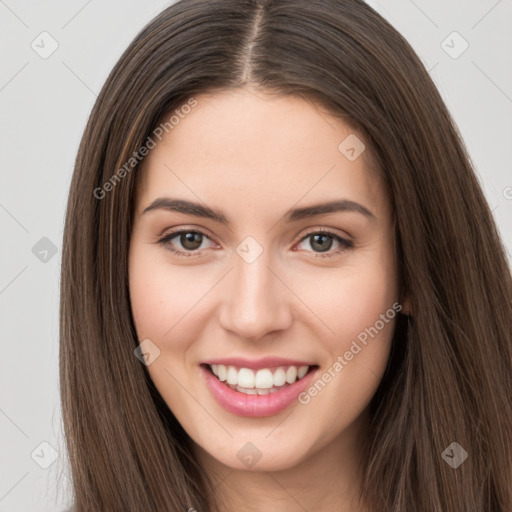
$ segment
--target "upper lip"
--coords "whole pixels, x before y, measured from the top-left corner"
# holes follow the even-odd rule
[[[211,359],[203,362],[203,364],[212,365],[218,365],[233,366],[239,368],[247,368],[255,370],[266,368],[285,366],[316,366],[316,364],[309,362],[270,356],[255,360],[251,360],[243,358],[234,357],[228,358]]]

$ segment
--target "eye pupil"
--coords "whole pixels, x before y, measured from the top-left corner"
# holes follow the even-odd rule
[[[317,234],[313,235],[313,241],[311,245],[314,249],[318,248],[320,252],[324,252],[330,250],[333,241],[331,236],[323,234]],[[328,243],[327,244],[325,243],[325,239],[329,239]],[[315,244],[319,245],[315,248]],[[324,241],[319,242],[319,239]]]
[[[202,234],[193,232],[189,232],[181,234],[180,238],[180,242],[185,249],[191,250],[195,250],[199,248],[201,244],[202,240]]]

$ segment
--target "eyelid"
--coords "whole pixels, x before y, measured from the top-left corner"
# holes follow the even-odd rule
[[[333,228],[323,227],[316,227],[312,228],[309,228],[302,236],[298,241],[301,241],[310,234],[325,233],[338,237],[339,237],[351,242],[353,241],[353,237],[345,231],[341,232]]]

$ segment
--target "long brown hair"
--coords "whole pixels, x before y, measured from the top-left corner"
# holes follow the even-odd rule
[[[212,485],[193,456],[192,442],[156,390],[146,370],[132,353],[139,343],[130,309],[127,263],[138,161],[132,161],[165,113],[171,113],[200,93],[251,86],[279,95],[297,95],[320,104],[359,129],[389,187],[394,211],[401,290],[411,298],[412,316],[397,323],[387,370],[371,405],[370,442],[366,445],[363,493],[376,510],[399,512],[510,512],[512,508],[512,284],[505,251],[461,137],[427,71],[408,43],[392,26],[362,0],[181,0],[163,11],[139,33],[112,70],[91,113],[78,151],[67,207],[63,245],[60,322],[60,381],[64,426],[77,511],[213,511]],[[441,455],[455,441],[468,453],[468,458],[454,470]]]

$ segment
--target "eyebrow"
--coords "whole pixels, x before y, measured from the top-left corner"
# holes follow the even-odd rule
[[[316,204],[309,206],[292,209],[285,213],[283,217],[283,221],[288,223],[315,216],[337,212],[354,212],[359,213],[371,220],[376,220],[376,216],[366,207],[356,202],[345,199]],[[152,211],[162,209],[214,220],[225,225],[230,225],[229,221],[221,211],[213,209],[205,205],[198,203],[182,199],[177,199],[166,197],[161,197],[156,199],[148,206],[143,210],[142,214]]]

